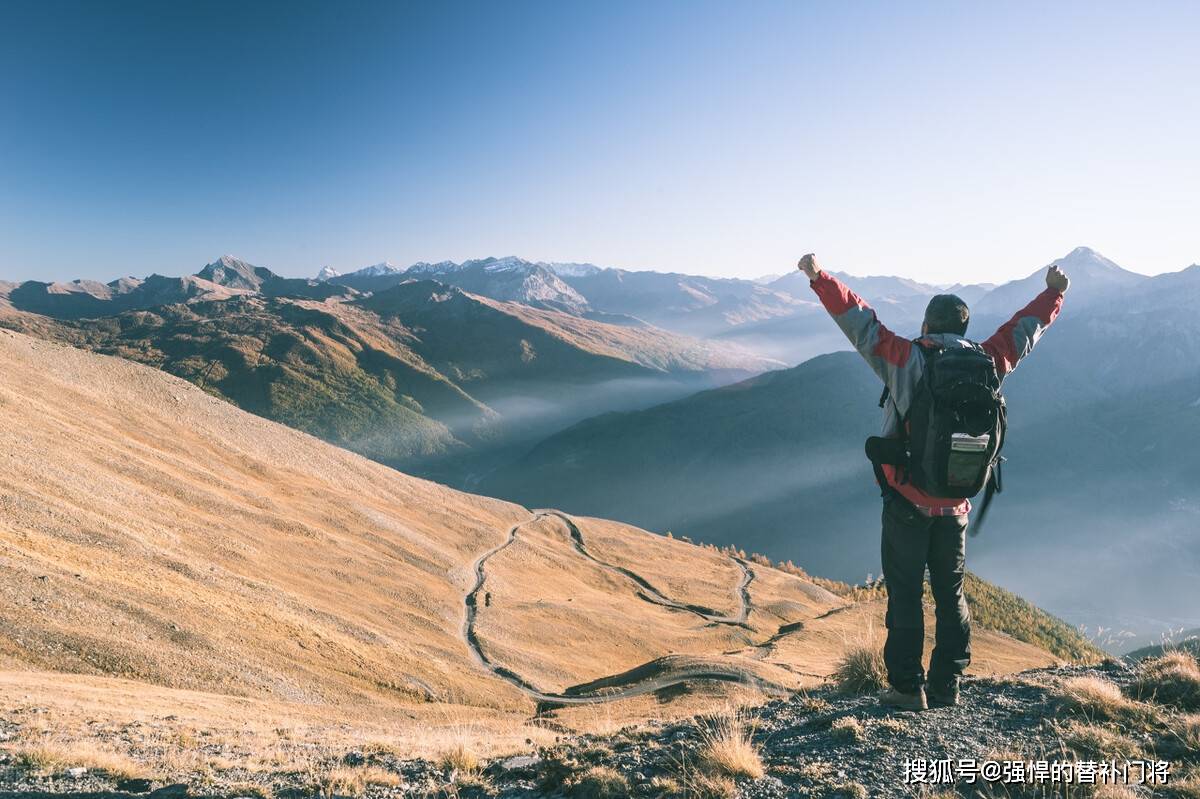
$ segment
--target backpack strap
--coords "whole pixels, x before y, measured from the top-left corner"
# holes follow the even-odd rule
[[[985,488],[984,496],[971,531],[972,536],[978,535],[981,531],[985,517],[995,494],[1001,493],[1003,489],[1002,484],[1001,465],[1006,459],[1001,455],[990,472]]]
[[[890,484],[885,475],[879,462],[875,460],[870,460],[877,483],[880,487],[881,495],[884,499],[899,495]]]
[[[911,339],[911,343],[921,352],[923,359],[926,357],[931,347],[924,343],[924,338]],[[879,400],[878,405],[881,409],[885,408],[888,401],[891,397],[890,387],[885,385]]]

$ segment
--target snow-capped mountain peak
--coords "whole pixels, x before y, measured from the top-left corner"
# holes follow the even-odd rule
[[[594,275],[602,271],[602,268],[590,263],[564,262],[550,262],[541,264],[556,274],[561,277],[584,277]]]
[[[1066,269],[1072,267],[1098,269],[1102,271],[1125,272],[1119,265],[1087,246],[1079,246],[1063,257],[1052,262]]]
[[[451,261],[447,260],[435,263],[431,263],[422,261],[413,264],[403,271],[413,274],[435,274],[452,272],[460,269],[460,266]]]
[[[1089,247],[1080,246],[1050,264],[1062,267],[1071,281],[1067,306],[1074,311],[1089,303],[1111,296],[1113,292],[1126,290],[1143,283],[1148,277],[1127,270]],[[1003,284],[984,295],[973,308],[974,314],[1002,316],[1010,314],[1044,289],[1046,266],[1026,277]]]
[[[483,259],[482,263],[485,271],[490,272],[498,272],[521,271],[528,270],[536,265],[515,256],[508,256],[501,258],[493,258]]]
[[[336,270],[331,266],[326,265],[321,268],[316,277],[317,281],[325,281],[340,276],[340,272]]]
[[[385,260],[385,261],[356,270],[353,274],[368,276],[377,276],[401,273],[406,270]]]
[[[257,291],[261,286],[264,280],[272,276],[271,272],[264,268],[257,267],[232,255],[224,255],[215,261],[207,265],[197,273],[196,277],[230,288]]]
[[[210,265],[236,269],[240,267],[248,267],[253,268],[249,263],[231,254],[224,254]]]

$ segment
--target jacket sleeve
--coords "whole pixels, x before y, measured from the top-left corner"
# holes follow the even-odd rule
[[[1031,302],[997,330],[982,346],[995,360],[998,375],[1002,379],[1014,370],[1018,364],[1033,348],[1042,334],[1059,314],[1063,303],[1063,294],[1057,289],[1047,288]]]
[[[913,369],[912,360],[921,356],[915,351],[912,342],[895,334],[879,321],[875,312],[864,300],[835,277],[822,271],[810,284],[823,305],[849,340],[889,389],[894,398],[907,397],[908,377]]]

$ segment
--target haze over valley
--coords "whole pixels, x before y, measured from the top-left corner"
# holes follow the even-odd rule
[[[610,518],[799,563],[816,573],[856,583],[877,570],[877,497],[860,445],[878,427],[877,384],[796,273],[755,281],[629,271],[576,263],[535,263],[512,257],[398,267],[386,262],[342,275],[328,268],[316,279],[285,278],[226,255],[189,277],[3,286],[0,325],[159,367],[259,415],[288,424],[402,470],[530,505]],[[1143,636],[1194,620],[1200,562],[1192,537],[1200,512],[1188,475],[1200,462],[1194,448],[1169,445],[1197,434],[1200,383],[1191,365],[1200,355],[1200,328],[1190,311],[1200,296],[1200,266],[1151,278],[1125,270],[1085,247],[1058,260],[1074,280],[1062,314],[1032,359],[1006,383],[1011,424],[1004,492],[983,536],[971,540],[973,568],[1081,625],[1125,629]],[[970,335],[984,337],[1038,292],[1043,268],[1005,285],[934,286],[898,277],[843,277],[900,333],[913,336],[932,293],[957,291],[974,308]]]

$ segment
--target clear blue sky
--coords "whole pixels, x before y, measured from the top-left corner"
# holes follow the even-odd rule
[[[787,270],[804,251],[815,250],[832,266],[860,273],[900,273],[927,280],[997,280],[1022,275],[1083,243],[1140,272],[1176,271],[1200,258],[1200,4],[669,2],[339,3],[3,2],[0,9],[0,279],[59,279],[190,272],[227,251],[290,275],[311,274],[326,263],[345,270],[387,259],[400,263],[499,255],[742,276]]]

